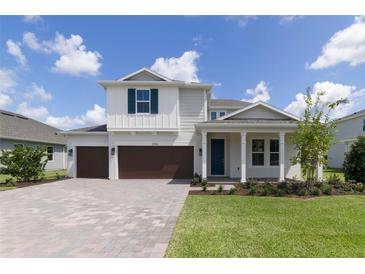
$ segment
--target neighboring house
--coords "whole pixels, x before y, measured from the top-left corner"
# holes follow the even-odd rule
[[[365,136],[365,109],[363,110],[341,118],[337,120],[335,143],[331,148],[328,155],[328,166],[334,168],[342,168],[345,157],[345,153],[349,152],[352,144],[358,136]]]
[[[13,149],[15,144],[20,144],[34,147],[39,146],[43,146],[47,148],[47,155],[48,161],[45,168],[49,170],[66,169],[67,163],[66,146],[66,140],[64,136],[57,134],[60,130],[19,114],[3,110],[0,110],[0,149]]]
[[[79,129],[63,132],[68,138],[68,170],[70,176],[78,177],[115,178],[191,178],[195,172],[205,177],[225,177],[236,178],[243,182],[248,178],[274,178],[282,181],[286,177],[301,177],[300,165],[291,165],[291,159],[295,152],[292,145],[288,144],[289,135],[296,129],[298,117],[263,102],[252,103],[236,100],[224,100],[210,99],[212,85],[172,80],[145,68],[117,80],[107,80],[97,82],[106,90],[107,102],[107,125]]]

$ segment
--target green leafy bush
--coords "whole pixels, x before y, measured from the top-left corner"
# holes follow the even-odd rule
[[[321,191],[319,187],[315,186],[313,186],[310,190],[310,194],[312,195],[319,196],[321,193]]]
[[[230,188],[228,193],[229,195],[233,195],[237,192],[237,188],[235,187],[231,187],[233,188]]]
[[[209,180],[205,179],[201,181],[201,185],[203,186],[207,186],[208,185],[208,181]]]
[[[343,181],[337,174],[331,174],[327,180],[327,183],[333,186],[334,188],[339,189],[342,187]]]
[[[358,192],[363,192],[365,187],[365,185],[362,183],[358,183],[354,186],[354,190]]]
[[[200,182],[199,179],[200,178],[194,177],[193,177],[191,181],[191,184],[195,186],[196,185]]]
[[[41,176],[44,171],[47,160],[47,155],[45,147],[32,147],[20,145],[15,145],[14,150],[1,150],[2,154],[0,157],[0,163],[4,166],[1,170],[1,173],[10,175],[18,181],[26,181],[37,180]]]
[[[5,181],[5,185],[8,187],[16,186],[16,184],[15,180],[11,177],[10,178],[6,178]]]
[[[286,190],[284,189],[280,189],[278,188],[276,192],[276,195],[280,197],[284,196],[286,194]]]
[[[308,195],[308,191],[307,188],[303,187],[302,187],[298,190],[297,195],[300,196],[307,196]]]
[[[255,185],[251,185],[253,186],[250,186],[248,193],[251,195],[252,195],[256,194],[257,190],[256,186]]]
[[[332,193],[332,187],[333,189],[332,185],[331,185],[327,183],[326,183],[322,185],[322,193],[326,194],[327,195],[331,195]]]
[[[223,192],[223,185],[219,185],[218,188],[218,192]]]
[[[357,182],[361,182],[365,183],[365,136],[359,136],[355,142],[351,145],[351,147],[350,151],[346,154],[343,166],[344,175],[347,182],[349,180],[354,180]]]
[[[207,185],[202,185],[202,190],[205,191],[207,190]]]
[[[276,192],[272,184],[270,183],[265,183],[262,189],[261,195],[264,196],[270,195],[275,193]]]
[[[256,186],[257,184],[257,182],[256,181],[252,179],[248,179],[245,184],[246,188],[250,189],[252,186]]]

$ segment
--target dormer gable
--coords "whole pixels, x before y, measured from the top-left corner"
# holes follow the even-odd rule
[[[118,81],[122,82],[123,81],[156,81],[171,82],[172,80],[158,73],[147,68],[143,68],[139,70],[132,73],[117,80]]]
[[[299,119],[298,117],[292,114],[270,105],[260,101],[246,107],[240,109],[229,114],[219,118],[219,120],[244,120],[248,119],[263,120],[294,120],[298,121]]]

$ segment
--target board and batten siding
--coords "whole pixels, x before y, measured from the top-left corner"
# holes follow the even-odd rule
[[[170,130],[178,130],[178,111],[177,106],[179,90],[175,87],[158,87],[158,114],[128,114],[128,87],[111,87],[107,89],[107,125],[108,129],[118,129],[137,130],[141,129]],[[131,85],[131,88],[139,89],[138,86]],[[142,89],[146,89],[146,87],[140,87]]]
[[[182,131],[195,132],[195,124],[199,122],[203,122],[205,118],[204,107],[204,90],[194,89],[181,89],[180,92],[180,107],[179,105],[180,111],[180,130]]]

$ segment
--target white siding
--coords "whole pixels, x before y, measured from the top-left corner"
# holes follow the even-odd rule
[[[113,87],[107,89],[107,123],[108,129],[141,130],[141,129],[162,130],[178,130],[178,114],[177,110],[178,94],[178,88],[172,87],[159,87],[158,102],[158,114],[128,114],[128,88],[124,87]],[[137,88],[146,89],[146,87],[142,87],[134,86],[132,82],[130,88]]]
[[[180,89],[180,130],[182,131],[195,132],[195,124],[199,122],[203,122],[205,117],[204,110],[204,90],[192,89]]]

